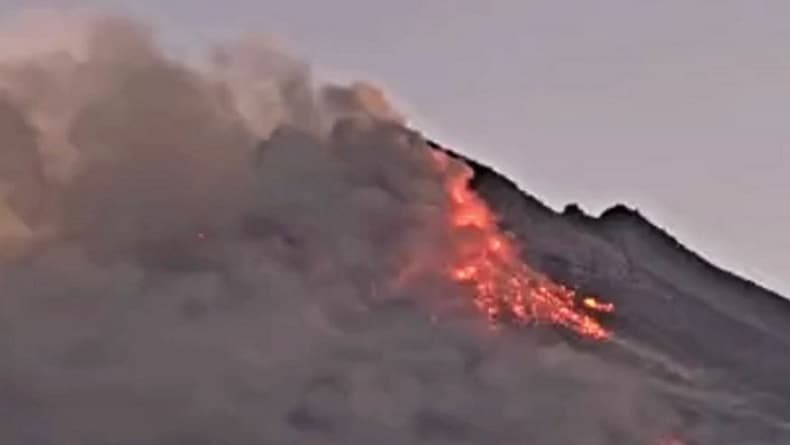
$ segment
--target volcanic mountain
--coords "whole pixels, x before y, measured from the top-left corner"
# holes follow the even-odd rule
[[[205,60],[185,59],[162,48],[149,27],[120,17],[46,21],[40,28],[27,26],[11,52],[0,54],[0,442],[4,445],[329,445],[480,444],[589,445],[790,444],[790,353],[790,301],[708,264],[634,211],[619,205],[594,218],[572,206],[557,214],[495,171],[429,140],[409,126],[374,87],[317,83],[306,64],[258,40],[243,39],[212,48]]]
[[[607,321],[616,333],[616,341],[596,352],[634,367],[646,376],[667,383],[667,398],[683,413],[683,434],[696,438],[695,428],[708,430],[691,443],[782,443],[790,439],[790,382],[786,377],[790,347],[790,300],[747,280],[716,267],[684,246],[664,230],[654,225],[636,210],[618,204],[596,217],[587,215],[576,205],[570,204],[559,214],[491,168],[443,147],[435,142],[428,142],[432,147],[462,159],[475,170],[471,186],[500,216],[500,223],[528,247],[524,253],[527,262],[559,282],[574,286],[583,294],[602,295],[617,306],[617,313]]]

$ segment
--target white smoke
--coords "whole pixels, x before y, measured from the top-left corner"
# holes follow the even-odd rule
[[[629,374],[564,345],[542,346],[531,337],[505,331],[494,337],[456,311],[457,289],[442,280],[441,263],[446,252],[444,179],[431,165],[429,150],[417,135],[401,126],[402,119],[371,86],[319,86],[305,64],[277,49],[247,39],[214,50],[201,69],[163,54],[150,28],[122,18],[47,17],[44,22],[28,22],[0,38],[0,372],[0,441],[5,444],[76,444],[509,443],[604,444],[616,439],[629,443],[662,433],[675,417]],[[421,280],[402,287],[395,278],[416,259],[438,267]],[[431,319],[435,307],[442,306],[441,323]]]

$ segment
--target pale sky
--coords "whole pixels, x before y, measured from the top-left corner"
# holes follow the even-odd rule
[[[790,231],[786,228],[790,219],[790,125],[790,3],[786,0],[597,0],[452,0],[216,0],[0,0],[0,16],[36,6],[129,12],[159,25],[163,39],[174,46],[194,48],[241,33],[257,32],[274,36],[314,65],[318,73],[341,73],[381,82],[412,113],[414,124],[439,140],[494,166],[556,209],[575,201],[594,214],[619,201],[634,206],[685,244],[718,264],[790,296]]]

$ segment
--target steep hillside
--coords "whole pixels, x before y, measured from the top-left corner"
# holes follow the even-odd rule
[[[561,213],[557,213],[489,167],[464,158],[475,170],[474,188],[497,211],[503,225],[523,242],[529,263],[558,281],[616,303],[619,311],[609,321],[617,337],[611,348],[599,352],[643,370],[665,384],[674,402],[688,409],[688,428],[710,424],[732,443],[766,443],[790,437],[790,381],[786,377],[790,361],[790,301],[756,284],[716,267],[693,252],[635,210],[618,204],[596,217],[585,214],[578,206],[570,205]],[[463,157],[431,142],[432,147]]]

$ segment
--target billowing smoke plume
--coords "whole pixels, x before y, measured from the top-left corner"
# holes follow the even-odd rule
[[[69,39],[50,39],[48,26],[39,26],[29,48],[19,49],[28,39],[4,38],[16,51],[0,51],[0,387],[0,442],[7,444],[273,444],[542,443],[565,444],[643,443],[667,430],[675,419],[645,385],[618,369],[562,344],[540,345],[531,337],[507,331],[492,333],[466,312],[459,289],[443,276],[448,247],[446,179],[432,164],[430,150],[372,86],[320,86],[302,63],[271,47],[249,40],[217,48],[203,64],[185,64],[161,51],[149,29],[126,19],[86,20],[63,29]]]

